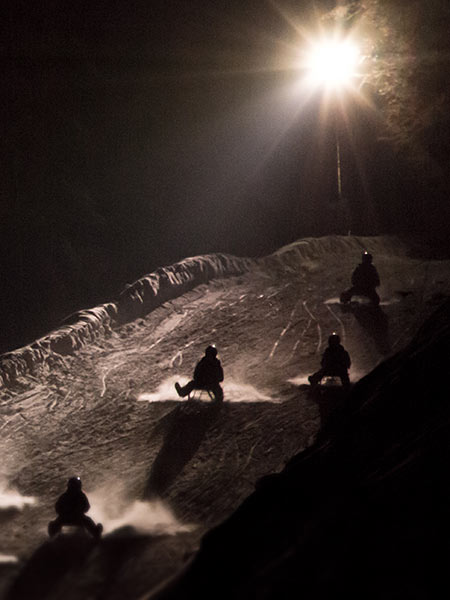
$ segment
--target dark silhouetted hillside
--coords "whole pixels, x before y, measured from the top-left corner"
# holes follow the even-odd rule
[[[448,474],[450,464],[450,389],[448,378],[450,364],[450,305],[448,301],[429,318],[406,348],[380,365],[355,386],[345,412],[331,430],[323,431],[313,446],[289,461],[282,473],[261,479],[254,492],[229,519],[205,536],[199,553],[185,572],[159,593],[145,597],[161,600],[205,597],[245,599],[292,598],[316,598],[417,599],[446,597],[449,592],[447,569],[449,554],[449,511],[450,489]]]

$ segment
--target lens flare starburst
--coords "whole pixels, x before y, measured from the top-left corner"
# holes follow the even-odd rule
[[[325,39],[312,44],[306,54],[305,61],[306,78],[309,85],[313,87],[322,87],[332,90],[340,89],[351,86],[358,75],[357,70],[360,59],[360,55],[359,50],[356,44],[349,40],[330,39],[330,40]]]

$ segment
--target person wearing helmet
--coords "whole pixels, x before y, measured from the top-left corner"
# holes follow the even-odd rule
[[[361,295],[369,298],[374,306],[379,306],[380,300],[375,288],[380,285],[380,279],[376,267],[372,264],[373,256],[367,251],[362,252],[362,259],[360,264],[354,269],[351,280],[352,287],[342,293],[340,299],[343,304],[347,304],[354,295]]]
[[[334,332],[328,337],[328,347],[326,348],[321,360],[321,369],[307,378],[313,388],[317,386],[323,377],[330,376],[339,377],[344,388],[348,389],[350,385],[348,370],[350,368],[351,362],[349,354],[340,342],[340,338],[338,334]]]
[[[55,504],[55,510],[57,514],[57,518],[49,523],[48,528],[49,537],[53,537],[61,530],[64,525],[73,526],[79,526],[83,527],[96,539],[100,538],[103,528],[102,524],[97,524],[89,517],[85,514],[91,508],[87,497],[82,490],[82,485],[80,477],[72,477],[68,480],[66,491],[60,496]]]
[[[194,371],[193,379],[184,386],[180,386],[178,382],[175,383],[175,387],[178,394],[181,398],[187,396],[195,389],[205,390],[212,393],[216,402],[223,402],[223,391],[220,385],[224,378],[223,370],[220,361],[217,357],[217,348],[213,345],[209,345],[205,350],[204,356],[197,364]]]

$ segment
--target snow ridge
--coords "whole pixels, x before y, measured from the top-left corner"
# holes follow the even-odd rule
[[[119,295],[118,300],[80,311],[68,316],[57,329],[26,346],[0,356],[0,385],[13,385],[18,377],[29,374],[33,375],[38,367],[45,366],[49,368],[57,362],[64,362],[64,356],[72,354],[87,344],[102,336],[109,335],[114,327],[144,316],[162,304],[183,294],[197,286],[213,279],[237,275],[249,270],[256,264],[254,260],[247,258],[241,258],[221,253],[187,258],[168,267],[162,267],[127,286]]]
[[[50,367],[57,362],[64,362],[64,356],[72,354],[101,336],[109,335],[114,328],[144,316],[165,302],[176,298],[199,285],[214,279],[238,275],[251,270],[262,263],[269,267],[298,270],[309,262],[332,255],[357,254],[365,248],[375,254],[406,254],[406,248],[399,239],[393,236],[364,237],[335,235],[318,238],[305,238],[283,247],[267,257],[259,259],[244,258],[220,253],[187,258],[170,266],[161,267],[128,285],[121,291],[117,300],[88,309],[81,310],[67,317],[57,329],[28,345],[0,356],[0,385],[12,385],[18,377],[28,374],[33,375],[38,367],[45,366]]]
[[[304,263],[319,259],[328,256],[337,256],[345,254],[360,254],[362,250],[367,250],[373,254],[403,255],[407,253],[407,248],[401,240],[394,236],[347,236],[331,235],[320,238],[304,238],[283,247],[264,259],[270,265],[286,267],[292,266],[297,269]]]
[[[57,362],[63,362],[63,355],[72,354],[78,349],[102,335],[110,333],[117,316],[117,306],[113,303],[108,303],[89,309],[81,310],[66,318],[63,322],[62,326],[43,337],[26,346],[0,356],[0,381],[6,385],[13,384],[17,377],[29,374],[33,375],[38,365],[45,365],[50,368]]]
[[[237,275],[249,270],[256,264],[254,260],[247,258],[241,258],[223,254],[213,254],[188,258],[171,266],[159,268],[155,271],[139,279],[124,289],[119,296],[118,309],[118,316],[121,323],[130,321],[145,315],[168,300],[176,298],[197,286],[216,278],[223,278],[228,276]]]

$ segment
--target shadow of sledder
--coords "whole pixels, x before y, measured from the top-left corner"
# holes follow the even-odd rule
[[[163,540],[166,536],[162,533],[153,535],[139,533],[133,526],[123,526],[97,541],[84,532],[66,533],[44,542],[33,554],[20,571],[8,590],[5,600],[33,600],[60,599],[68,595],[72,598],[95,598],[99,600],[112,597],[118,598],[117,573],[121,572],[121,584],[129,594],[125,597],[138,598],[142,590],[142,583],[136,576],[136,571],[128,568],[130,564],[142,565],[144,554],[146,561],[156,556],[160,559],[161,555],[168,550]],[[143,587],[151,586],[160,582],[161,572],[160,568],[145,575],[147,580]],[[171,558],[181,562],[180,554],[185,550],[174,546],[170,546]],[[164,576],[164,566],[162,570]]]
[[[42,600],[54,591],[69,571],[82,565],[86,560],[96,543],[90,536],[82,534],[81,535],[63,536],[47,541],[37,549],[23,568],[9,590],[5,600]]]
[[[156,496],[161,496],[164,492],[175,480],[178,475],[195,454],[201,443],[208,429],[217,418],[222,407],[221,403],[207,403],[192,401],[187,401],[171,412],[169,416],[162,446],[151,468],[143,494],[144,499],[148,500]]]
[[[339,385],[334,385],[329,387],[324,386],[320,386],[310,392],[310,397],[318,404],[320,419],[320,427],[317,438],[325,437],[334,429],[338,426],[346,412],[347,400],[350,392]]]
[[[391,346],[389,338],[389,329],[388,318],[381,308],[370,305],[359,305],[355,303],[348,306],[343,305],[342,310],[352,312],[360,325],[371,337],[374,341],[377,349],[381,354],[386,355],[391,351]]]

